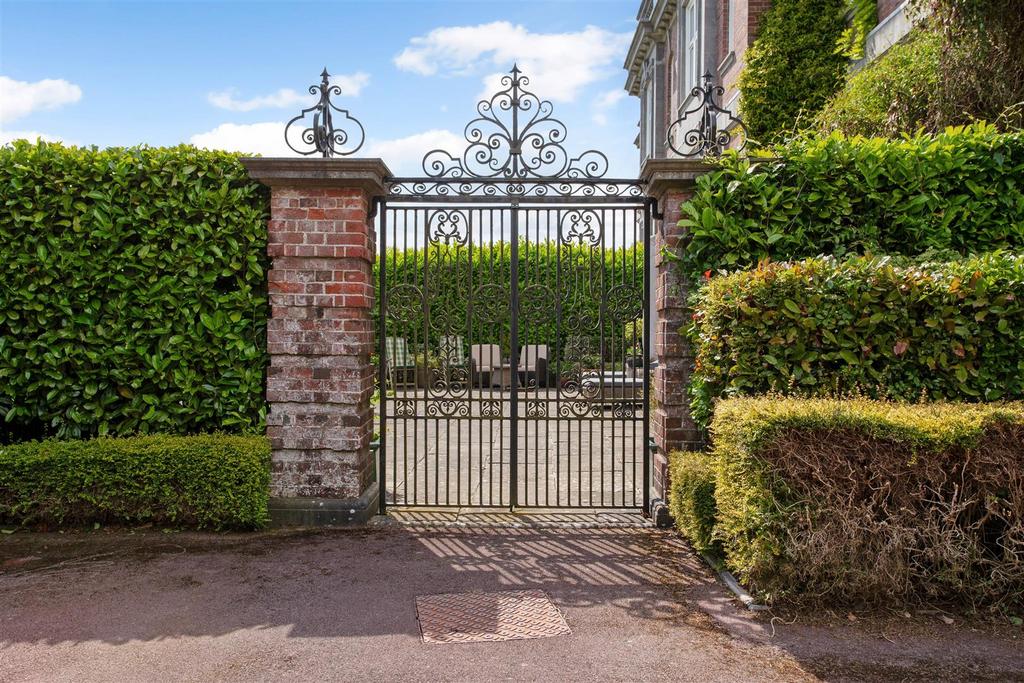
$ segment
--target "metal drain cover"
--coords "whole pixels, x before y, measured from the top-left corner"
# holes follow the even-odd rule
[[[488,593],[472,592],[420,596],[416,598],[417,613],[423,641],[427,643],[453,643],[488,642],[549,637],[570,634],[571,630],[561,613],[544,592],[537,590],[524,590]]]

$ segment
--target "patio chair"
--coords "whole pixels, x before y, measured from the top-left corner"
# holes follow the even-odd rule
[[[386,374],[392,388],[396,387],[398,371],[403,373],[403,385],[410,384],[410,378],[415,368],[415,358],[408,351],[406,340],[401,337],[386,337],[385,342],[386,362]]]
[[[543,387],[549,386],[548,364],[549,352],[547,345],[523,345],[520,350],[518,371],[523,378],[523,386],[528,387],[538,386]]]
[[[444,336],[440,338],[439,349],[439,354],[442,364],[450,368],[460,368],[465,366],[466,362],[463,337],[459,336]]]
[[[472,383],[477,386],[484,386],[490,383],[490,377],[493,369],[500,369],[501,363],[501,353],[500,346],[496,344],[475,344],[470,347]],[[485,374],[487,379],[485,384],[484,378]]]

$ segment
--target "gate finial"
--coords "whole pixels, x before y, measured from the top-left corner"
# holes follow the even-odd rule
[[[295,152],[304,156],[319,154],[323,157],[344,156],[353,154],[361,148],[365,139],[365,132],[361,123],[349,114],[348,110],[338,108],[331,101],[331,96],[341,96],[341,87],[331,86],[329,81],[330,75],[325,65],[321,75],[321,84],[309,86],[309,94],[319,96],[319,101],[311,107],[305,109],[286,124],[284,136],[287,146]],[[312,123],[295,134],[290,134],[293,125],[306,117],[310,112],[314,113]],[[344,118],[342,127],[335,127],[333,112],[341,114]]]
[[[742,142],[736,149],[741,150],[746,146],[747,138],[746,128],[742,121],[730,111],[722,108],[716,100],[724,94],[725,90],[722,86],[715,85],[714,76],[707,71],[702,78],[703,86],[695,86],[690,93],[691,97],[700,99],[695,107],[687,111],[669,126],[667,134],[667,143],[669,148],[682,157],[690,157],[721,156],[724,151],[732,142],[734,138],[732,130],[737,127],[742,135]],[[684,125],[698,119],[697,126],[685,130],[682,135],[682,145],[677,145],[677,138]],[[727,118],[725,128],[719,128],[719,115],[723,115]],[[689,118],[691,114],[699,114],[692,119]]]

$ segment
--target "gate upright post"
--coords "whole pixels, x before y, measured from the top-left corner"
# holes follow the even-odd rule
[[[242,160],[252,177],[271,187],[271,217],[268,228],[268,253],[272,261],[268,281],[271,310],[266,339],[271,362],[267,372],[267,434],[272,444],[270,517],[273,524],[327,525],[363,523],[378,510],[379,485],[370,447],[373,429],[374,368],[370,358],[374,350],[374,299],[373,262],[377,245],[371,214],[375,198],[384,195],[388,169],[380,159],[346,159],[247,158]]]
[[[693,360],[684,330],[687,324],[687,298],[691,289],[679,269],[664,252],[678,250],[685,239],[686,229],[678,226],[681,215],[681,204],[692,196],[696,178],[710,170],[708,166],[699,160],[676,158],[647,159],[642,168],[641,177],[646,185],[648,196],[657,202],[661,216],[655,227],[653,262],[655,314],[653,318],[655,357],[658,363],[653,376],[654,407],[651,413],[651,430],[656,449],[651,455],[651,516],[660,523],[667,518],[666,500],[668,491],[668,453],[678,450],[698,450],[704,447],[702,434],[691,417],[687,392]]]

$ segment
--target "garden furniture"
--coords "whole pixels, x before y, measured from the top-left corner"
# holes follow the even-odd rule
[[[486,374],[487,384],[490,384],[492,370],[501,365],[501,350],[498,344],[475,344],[470,347],[471,365],[471,378],[474,385],[484,387],[484,377]]]
[[[409,353],[405,337],[385,337],[385,350],[386,374],[392,388],[397,387],[397,375],[400,370],[403,376],[403,385],[407,385],[411,382],[409,378],[416,366],[414,357]]]

